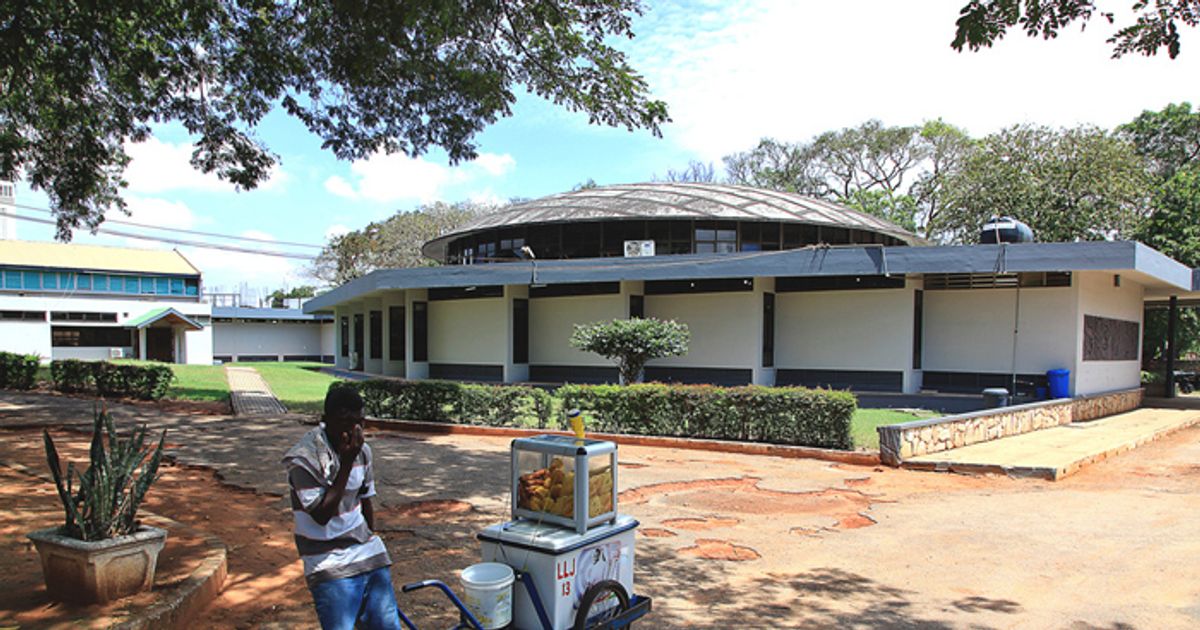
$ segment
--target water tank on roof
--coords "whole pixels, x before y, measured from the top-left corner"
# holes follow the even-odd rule
[[[1006,243],[1021,243],[1034,241],[1034,236],[1030,227],[1022,222],[1010,217],[992,217],[982,227],[980,235],[980,242],[985,244]]]

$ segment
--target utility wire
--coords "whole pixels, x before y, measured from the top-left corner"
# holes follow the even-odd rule
[[[238,236],[209,232],[153,225],[123,220],[106,218],[104,222],[140,228],[227,239],[262,243],[266,244],[302,247],[316,249],[323,249],[323,246],[314,244],[272,240],[243,236]],[[45,208],[21,204],[11,204],[17,208],[34,211],[46,214],[54,215],[53,211]]]
[[[236,246],[154,236],[139,234],[100,227],[94,230],[98,233],[129,238],[186,246],[225,251],[249,254],[294,259],[312,262],[316,258],[308,255],[274,251],[267,251]],[[23,216],[9,213],[0,210],[0,216],[6,216],[17,220],[49,225],[58,225],[54,220]]]

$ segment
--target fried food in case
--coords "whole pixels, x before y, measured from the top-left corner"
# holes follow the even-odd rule
[[[518,498],[518,506],[533,511],[539,511],[567,518],[574,518],[575,472],[565,470],[563,459],[555,456],[548,467],[529,472],[519,477]],[[588,482],[588,516],[592,517],[612,511],[613,507],[612,492],[612,471],[610,465],[592,470]]]

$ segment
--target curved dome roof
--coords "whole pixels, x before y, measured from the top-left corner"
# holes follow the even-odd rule
[[[558,194],[516,204],[496,212],[484,215],[458,229],[427,242],[422,249],[426,257],[441,258],[449,242],[467,235],[487,230],[524,225],[588,221],[688,219],[713,220],[779,221],[867,230],[892,236],[910,244],[921,244],[922,239],[892,223],[833,202],[797,194],[735,185],[667,182],[617,185],[599,187]]]

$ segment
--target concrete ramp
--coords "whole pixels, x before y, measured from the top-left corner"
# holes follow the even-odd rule
[[[1019,435],[906,459],[901,466],[910,469],[976,473],[985,472],[1058,480],[1077,471],[1082,467],[1124,452],[1178,430],[1200,423],[1200,409],[1197,405],[1176,403],[1157,405],[1158,400],[1147,400],[1148,406],[1095,421],[1079,422]]]

